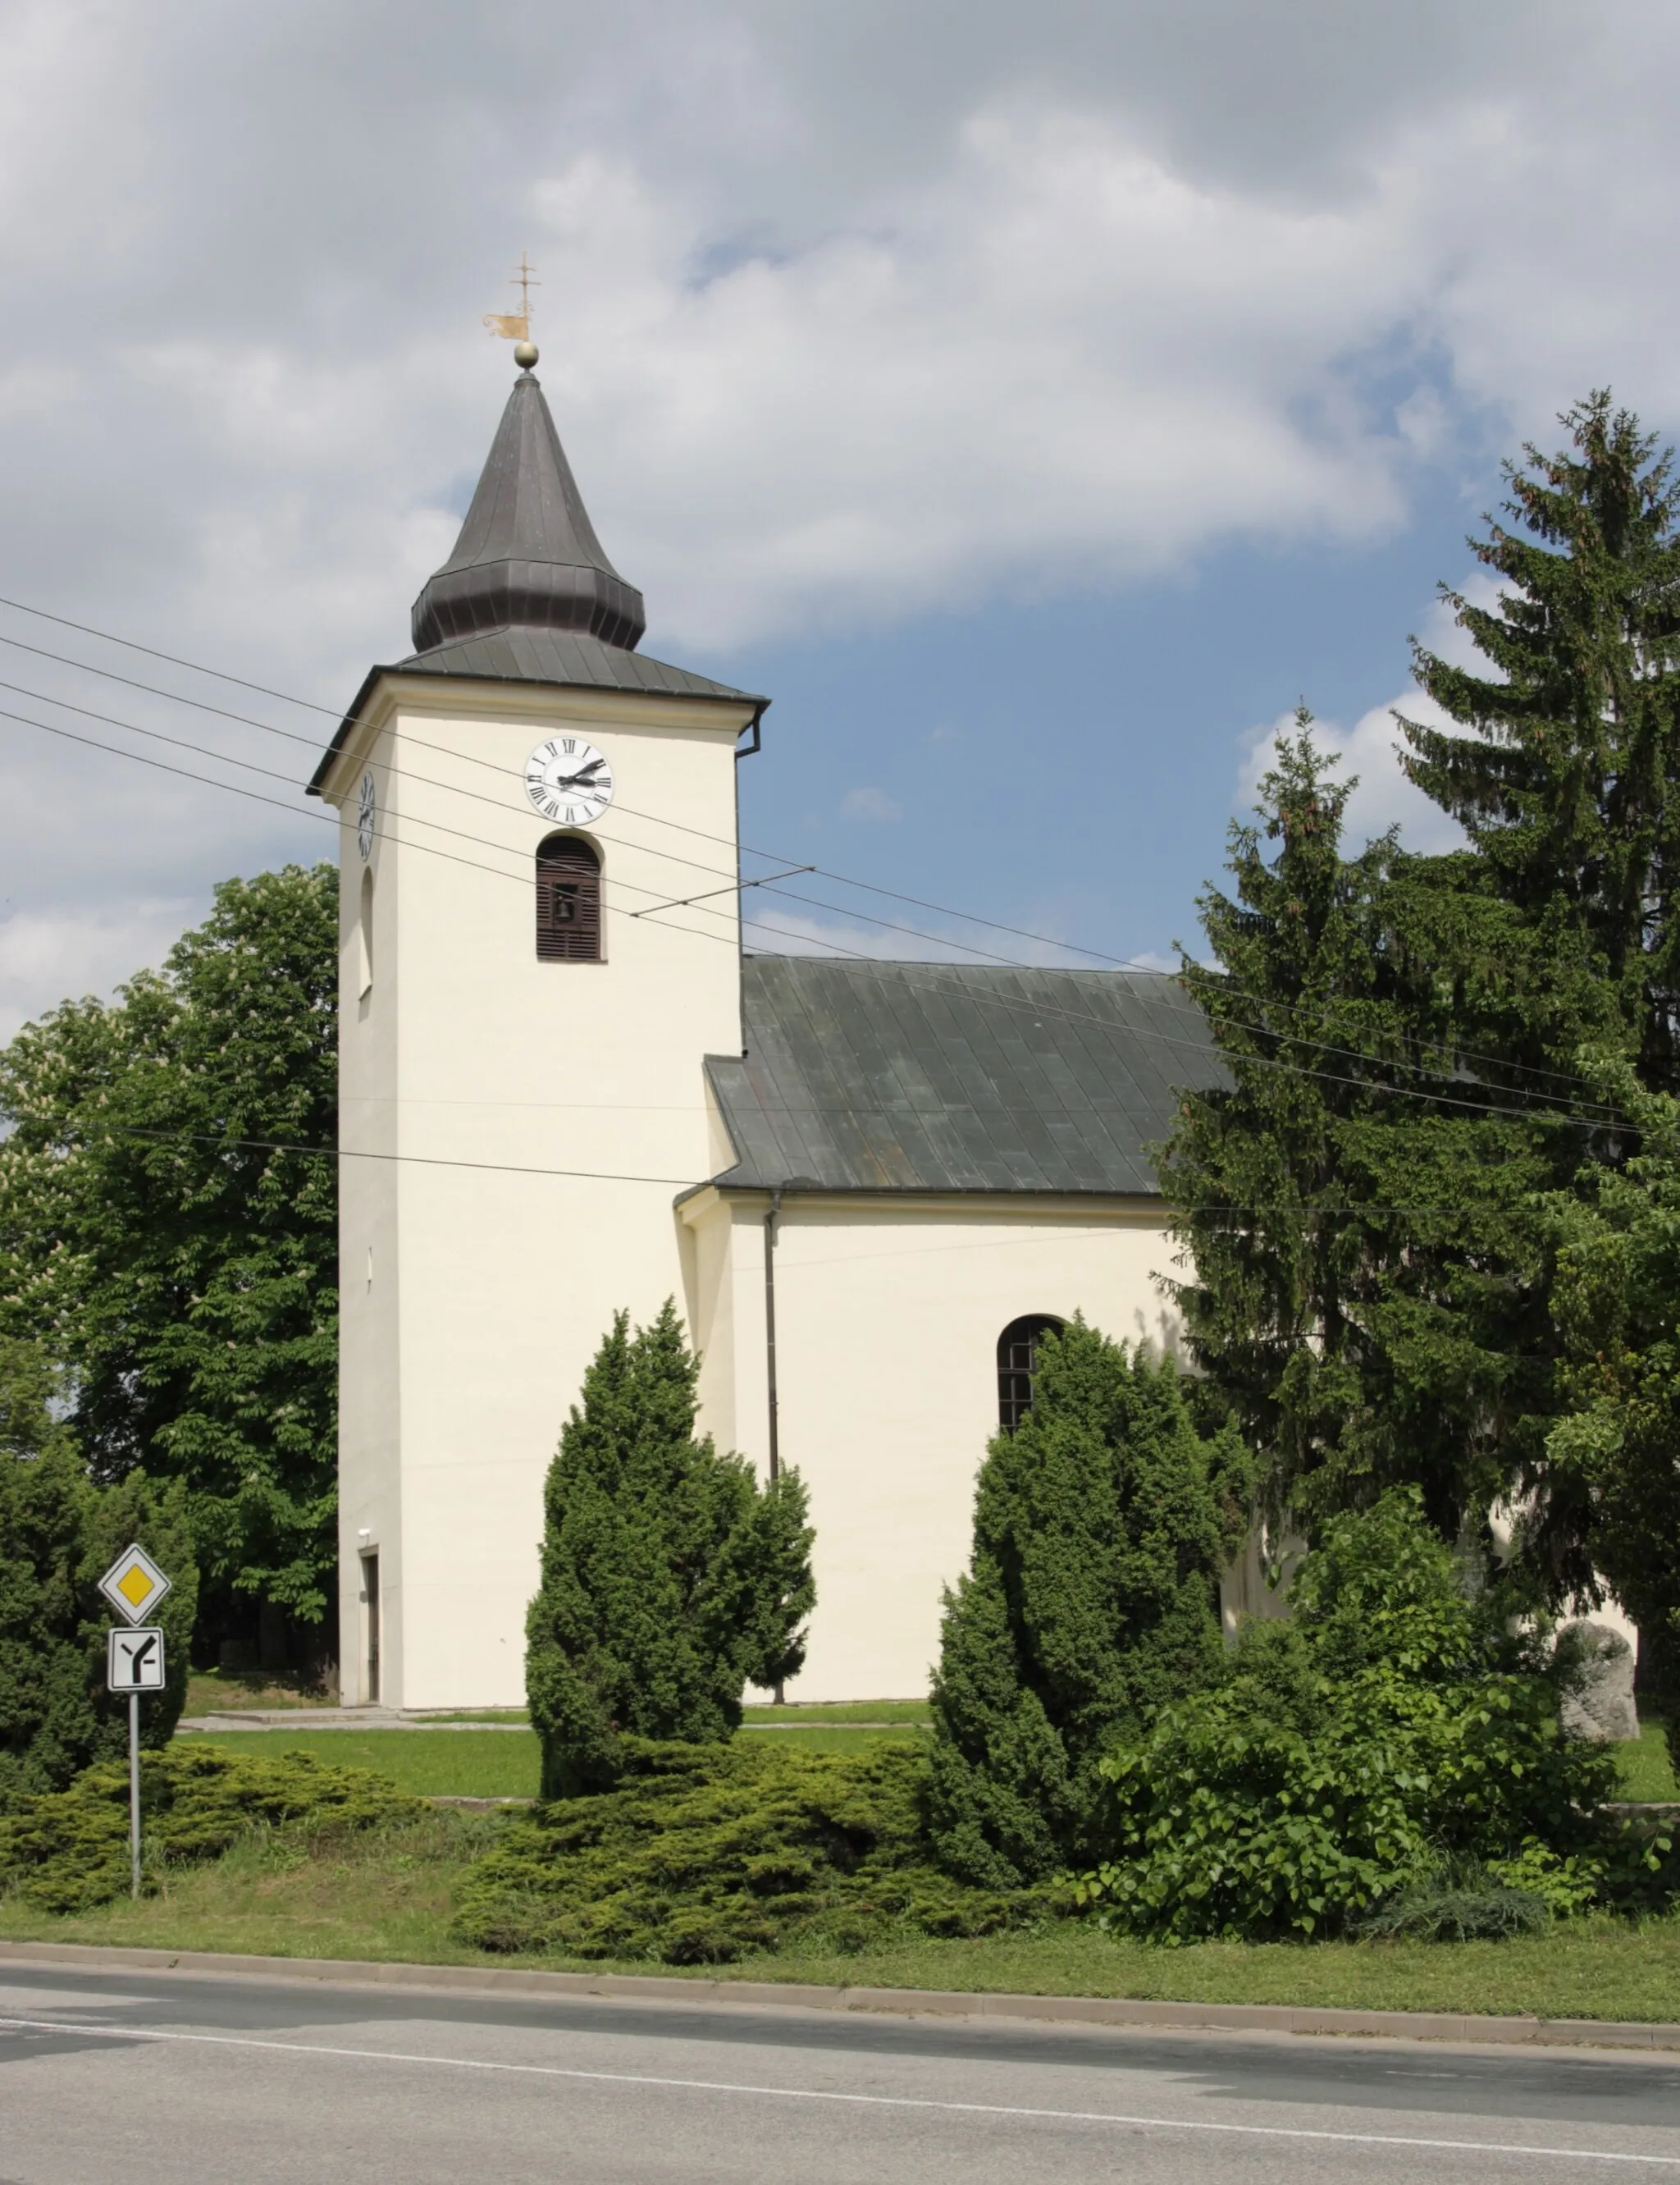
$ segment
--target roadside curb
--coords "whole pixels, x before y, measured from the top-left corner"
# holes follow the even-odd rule
[[[527,1969],[335,1960],[0,1940],[0,1964],[56,1965],[90,1971],[168,1972],[198,1978],[257,1977],[333,1987],[394,1987],[511,1996],[580,1996],[728,2007],[1025,2020],[1096,2026],[1231,2031],[1401,2039],[1457,2043],[1680,2050],[1680,2025],[1473,2015],[858,1987],[652,1975],[599,1975]]]

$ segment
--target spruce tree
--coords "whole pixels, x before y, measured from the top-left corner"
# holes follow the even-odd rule
[[[1573,1475],[1547,1456],[1548,1435],[1567,1396],[1552,1291],[1554,1236],[1538,1204],[1597,1164],[1620,1165],[1637,1147],[1637,1129],[1579,1070],[1584,1045],[1632,1059],[1648,1087],[1669,1088],[1680,1078],[1674,894],[1680,835],[1680,487],[1635,418],[1597,393],[1565,417],[1570,446],[1507,467],[1507,515],[1471,546],[1506,586],[1492,607],[1443,591],[1486,663],[1480,673],[1416,646],[1415,674],[1461,733],[1402,721],[1409,776],[1465,827],[1471,848],[1442,858],[1407,855],[1392,836],[1348,857],[1339,841],[1346,789],[1301,735],[1281,744],[1257,829],[1233,830],[1234,894],[1210,891],[1201,905],[1213,963],[1185,967],[1231,1076],[1228,1089],[1186,1097],[1162,1160],[1163,1186],[1196,1271],[1180,1293],[1195,1353],[1270,1463],[1270,1494],[1312,1526],[1398,1482],[1420,1484],[1432,1521],[1449,1536],[1508,1493],[1529,1508],[1524,1548],[1531,1578],[1556,1601],[1592,1581],[1591,1512]]]
[[[941,1864],[962,1879],[1005,1888],[1050,1874],[1084,1852],[1104,1741],[1207,1679],[1220,1657],[1217,1575],[1247,1523],[1248,1478],[1245,1454],[1229,1429],[1210,1445],[1196,1432],[1175,1362],[1125,1349],[1078,1320],[1040,1348],[1030,1412],[992,1439],[978,1481],[971,1566],[946,1599],[940,1662],[933,1682],[929,1831]]]
[[[1608,981],[1642,1078],[1650,1090],[1680,1090],[1680,483],[1637,417],[1599,390],[1562,416],[1571,445],[1549,457],[1528,444],[1526,466],[1505,465],[1511,527],[1489,517],[1487,536],[1468,542],[1480,562],[1505,582],[1495,605],[1483,607],[1443,585],[1441,593],[1492,672],[1481,674],[1416,645],[1416,679],[1465,734],[1403,722],[1409,777],[1465,828],[1497,896]]]
[[[805,1492],[794,1471],[761,1486],[746,1461],[695,1436],[698,1362],[669,1300],[652,1325],[631,1332],[628,1313],[617,1314],[565,1425],[545,1486],[540,1587],[527,1615],[527,1687],[533,1723],[543,1744],[542,1795],[554,1798],[607,1787],[619,1776],[623,1735],[695,1742],[724,1740],[740,1725],[744,1685],[771,1685],[795,1673],[803,1657],[805,1621],[815,1601]]]
[[[1193,1352],[1267,1467],[1267,1501],[1312,1529],[1325,1514],[1370,1502],[1387,1486],[1414,1482],[1444,1534],[1478,1521],[1540,1449],[1553,1402],[1545,1237],[1532,1200],[1572,1176],[1592,1127],[1559,1099],[1572,1083],[1543,1076],[1531,1060],[1595,1008],[1593,981],[1574,979],[1515,908],[1489,891],[1475,857],[1411,858],[1389,836],[1345,857],[1341,827],[1351,781],[1338,781],[1303,710],[1262,783],[1259,823],[1231,829],[1232,893],[1210,888],[1200,900],[1212,964],[1186,959],[1184,982],[1203,1007],[1229,1081],[1185,1095],[1158,1166],[1173,1227],[1194,1269],[1176,1291]]]

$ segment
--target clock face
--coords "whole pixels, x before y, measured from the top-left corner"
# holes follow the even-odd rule
[[[598,819],[611,802],[615,780],[610,766],[598,749],[583,738],[560,736],[539,745],[530,755],[524,771],[525,790],[534,808],[545,818],[570,825],[589,825]]]
[[[371,772],[365,772],[360,785],[357,827],[357,841],[360,856],[365,862],[370,858],[375,835],[376,789]]]

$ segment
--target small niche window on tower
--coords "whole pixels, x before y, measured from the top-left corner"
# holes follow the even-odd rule
[[[371,991],[373,981],[373,877],[371,869],[364,868],[360,884],[356,943],[358,998],[365,999]]]
[[[1059,1332],[1065,1323],[1053,1316],[1036,1314],[1021,1316],[1007,1325],[998,1338],[996,1350],[999,1415],[1002,1428],[1013,1432],[1030,1409],[1039,1347],[1045,1335]]]
[[[574,835],[555,835],[546,838],[538,849],[536,861],[536,953],[539,962],[601,961],[601,879],[599,857],[588,840]]]

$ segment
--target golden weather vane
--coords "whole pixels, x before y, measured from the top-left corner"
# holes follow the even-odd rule
[[[494,335],[516,342],[516,360],[528,369],[537,360],[535,349],[530,339],[530,307],[528,293],[530,287],[542,285],[529,266],[527,254],[522,250],[519,268],[508,284],[521,288],[521,308],[519,313],[484,314],[483,324]]]

